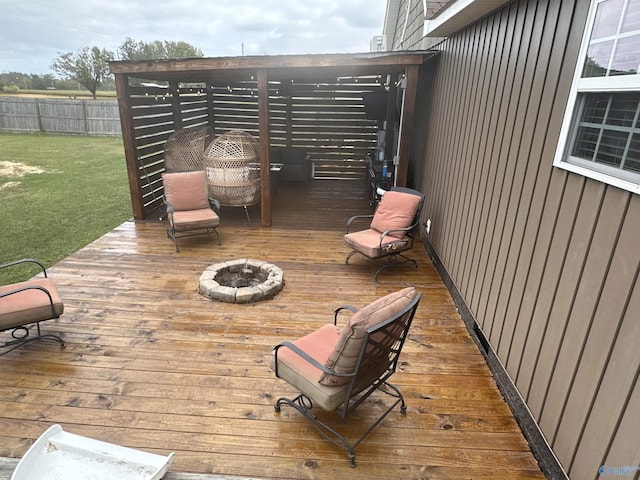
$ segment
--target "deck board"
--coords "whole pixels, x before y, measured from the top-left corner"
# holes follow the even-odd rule
[[[18,458],[46,428],[55,422],[74,433],[162,454],[177,452],[168,478],[178,478],[179,472],[280,479],[441,478],[544,478],[481,355],[471,339],[445,287],[419,242],[409,255],[419,262],[418,270],[408,266],[384,272],[377,283],[372,282],[374,266],[362,260],[344,266],[347,251],[340,240],[349,213],[369,213],[366,195],[348,182],[318,181],[305,185],[282,186],[274,200],[273,227],[260,228],[258,209],[250,210],[253,224],[249,225],[241,209],[223,210],[220,247],[206,235],[182,241],[180,254],[175,252],[161,221],[126,222],[49,270],[66,304],[62,318],[43,324],[43,330],[59,333],[68,344],[64,351],[51,342],[30,345],[0,357],[4,375],[0,376],[0,456]],[[292,389],[274,377],[268,366],[272,346],[281,341],[293,339],[332,320],[333,308],[346,304],[361,307],[378,297],[412,284],[424,295],[403,352],[400,368],[392,381],[402,389],[409,407],[406,417],[394,411],[356,450],[357,469],[349,469],[346,453],[324,441],[298,413],[286,407],[277,415],[272,406],[277,396],[293,394]],[[198,276],[207,265],[234,258],[258,258],[277,264],[285,271],[285,287],[274,299],[243,306],[213,302],[197,294]],[[382,407],[373,400],[364,404],[344,426],[354,433]]]

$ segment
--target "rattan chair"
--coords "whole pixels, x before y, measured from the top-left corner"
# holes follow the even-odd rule
[[[414,238],[417,234],[421,209],[424,201],[424,195],[420,192],[406,187],[394,187],[384,194],[373,215],[357,215],[348,219],[344,242],[351,250],[344,261],[347,265],[352,256],[358,253],[372,261],[382,261],[374,276],[374,282],[383,270],[402,263],[411,262],[417,269],[417,262],[401,253],[413,248]],[[355,232],[351,231],[358,225],[362,225],[362,219],[370,222],[367,228]]]
[[[205,149],[213,138],[213,131],[211,127],[206,126],[204,127],[198,127],[184,128],[176,131],[170,135],[165,145],[165,168],[167,172],[204,170],[204,155]]]
[[[64,306],[57,289],[53,282],[48,277],[44,265],[35,259],[22,259],[0,265],[0,270],[18,265],[35,264],[40,268],[43,278],[36,278],[27,281],[0,286],[0,332],[11,331],[11,339],[0,345],[0,349],[5,349],[0,354],[3,355],[19,347],[28,343],[47,339],[57,341],[64,349],[65,343],[57,334],[41,334],[40,322],[57,318],[64,312]],[[33,326],[35,326],[35,335],[31,335]]]
[[[207,182],[210,196],[217,199],[222,207],[243,207],[249,224],[251,221],[247,207],[260,203],[261,187],[260,173],[258,160],[259,156],[259,144],[250,134],[239,130],[233,130],[219,136],[206,147],[204,161],[207,177]]]
[[[293,342],[282,342],[275,347],[270,366],[277,377],[283,379],[301,393],[292,399],[283,397],[278,399],[275,405],[276,412],[280,412],[282,404],[291,406],[307,418],[323,437],[347,451],[351,468],[355,466],[355,449],[390,412],[400,403],[400,412],[405,413],[407,408],[400,390],[387,381],[395,372],[400,354],[420,300],[421,296],[411,286],[377,300],[360,310],[345,305],[334,311],[334,323],[325,325],[313,332]],[[360,406],[366,408],[372,405],[363,402],[376,392],[384,393],[394,399],[359,438],[350,441],[344,431],[350,427],[344,420]],[[336,412],[342,420],[335,422],[343,424],[342,432],[338,431],[333,422],[325,421],[312,412],[315,405],[328,412]],[[347,311],[354,312],[341,330],[337,325],[339,314]],[[358,426],[352,430],[362,431],[362,427]],[[376,399],[375,410],[380,408]]]

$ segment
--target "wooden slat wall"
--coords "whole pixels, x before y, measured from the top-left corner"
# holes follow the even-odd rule
[[[304,148],[312,155],[312,159],[343,159],[361,157],[376,147],[378,122],[366,118],[362,97],[363,92],[379,90],[380,85],[378,77],[361,77],[344,80],[318,83],[288,82],[270,82],[270,108],[269,112],[271,145]],[[213,124],[216,135],[237,127],[258,136],[257,89],[255,82],[237,82],[213,87],[214,94],[213,105]]]
[[[258,102],[256,80],[231,82],[223,84],[163,88],[158,86],[130,86],[130,95],[139,173],[145,218],[155,214],[162,205],[162,190],[161,174],[164,170],[164,145],[171,133],[181,128],[210,125],[217,136],[231,129],[242,129],[258,138]],[[376,77],[355,77],[320,83],[288,82],[270,82],[270,102],[269,109],[271,145],[305,148],[311,155],[313,160],[326,160],[363,159],[366,153],[376,149],[378,122],[366,118],[362,97],[363,92],[381,90],[380,79]]]
[[[638,374],[640,370],[639,273],[640,196],[552,167],[553,159],[589,5],[587,0],[523,0],[514,2],[447,40],[440,48],[441,54],[424,69],[414,133],[413,159],[419,187],[427,194],[423,220],[431,219],[430,242],[566,471],[574,479],[597,478],[600,465],[640,465],[638,424],[640,417]]]
[[[130,103],[132,111],[132,121],[135,132],[134,144],[137,151],[139,179],[141,190],[143,209],[147,214],[155,211],[161,207],[162,203],[163,188],[160,174],[164,171],[164,145],[169,136],[182,125],[182,119],[180,115],[174,116],[173,102],[175,93],[166,88],[157,87],[131,86],[130,91]]]

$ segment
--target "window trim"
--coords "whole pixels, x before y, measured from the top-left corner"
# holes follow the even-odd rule
[[[582,71],[593,28],[598,5],[606,0],[592,0],[586,23],[581,45],[577,59],[575,70],[560,132],[554,159],[552,166],[568,171],[635,193],[640,195],[640,180],[636,181],[627,180],[606,173],[607,166],[587,166],[577,163],[570,163],[567,159],[574,130],[577,126],[579,108],[578,97],[579,93],[621,93],[627,91],[640,91],[640,74],[632,76],[606,77],[607,81],[603,83],[601,78],[581,78]]]

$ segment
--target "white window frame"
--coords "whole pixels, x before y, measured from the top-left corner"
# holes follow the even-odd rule
[[[576,159],[568,160],[568,153],[579,118],[579,111],[577,103],[578,95],[582,93],[620,93],[632,91],[640,93],[640,74],[602,77],[581,78],[585,59],[589,45],[598,5],[607,0],[591,0],[590,8],[568,100],[561,129],[553,164],[556,167],[630,191],[640,195],[640,176],[630,172],[625,179],[607,173],[607,169],[616,170],[615,168],[586,161],[582,163]],[[621,174],[619,169],[617,175]]]

